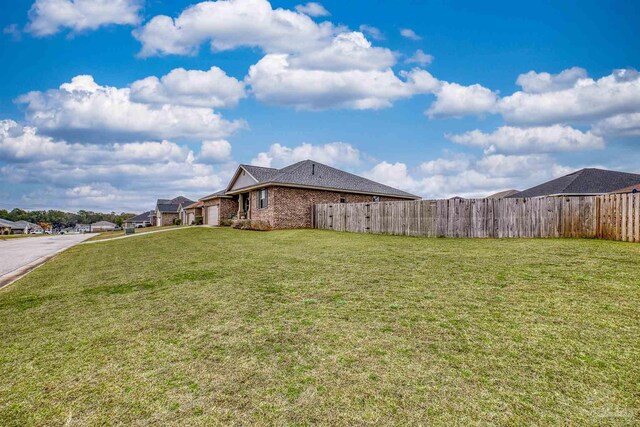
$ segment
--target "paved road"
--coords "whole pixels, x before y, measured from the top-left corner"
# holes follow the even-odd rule
[[[42,236],[12,239],[0,241],[0,288],[4,278],[5,282],[10,276],[14,276],[22,270],[31,266],[35,267],[39,261],[45,260],[60,251],[73,246],[91,237],[91,234],[80,234],[76,235]]]

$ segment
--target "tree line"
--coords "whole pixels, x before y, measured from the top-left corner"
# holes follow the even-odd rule
[[[18,221],[22,220],[38,224],[43,223],[47,223],[52,225],[54,229],[72,227],[78,224],[89,224],[100,221],[109,221],[121,226],[123,221],[136,215],[131,213],[122,213],[118,214],[114,212],[109,213],[105,213],[80,210],[76,213],[60,211],[61,210],[38,210],[28,211],[16,208],[9,211],[4,209],[0,209],[0,218],[12,221]]]

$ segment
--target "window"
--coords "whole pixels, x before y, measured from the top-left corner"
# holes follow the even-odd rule
[[[268,204],[268,196],[267,189],[257,190],[257,197],[256,202],[257,208],[267,208]]]
[[[372,199],[373,202],[379,202],[380,200],[380,196],[373,196]]]
[[[340,198],[340,203],[346,203],[346,199],[345,196],[341,195]]]

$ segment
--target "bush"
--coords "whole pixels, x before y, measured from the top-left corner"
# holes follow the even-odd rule
[[[181,219],[180,218],[176,218],[173,220],[173,224],[176,225],[181,225],[182,223]]]
[[[231,226],[234,224],[234,220],[230,219],[226,218],[228,219],[221,219],[219,222],[219,226],[224,226],[226,227]]]
[[[203,223],[203,217],[201,216],[196,216],[194,221],[193,224],[196,225],[202,225]]]
[[[260,220],[238,220],[233,222],[233,228],[244,230],[265,231],[271,230],[271,227],[268,222]]]

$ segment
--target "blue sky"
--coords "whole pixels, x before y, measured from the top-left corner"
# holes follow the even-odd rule
[[[134,211],[152,207],[155,199],[184,194],[195,199],[223,187],[239,162],[278,167],[309,157],[427,197],[481,196],[509,188],[523,188],[590,165],[640,173],[640,100],[638,2],[513,2],[327,1],[314,3],[256,0],[221,0],[214,2],[139,0],[3,0],[0,33],[0,208],[125,210]]]

